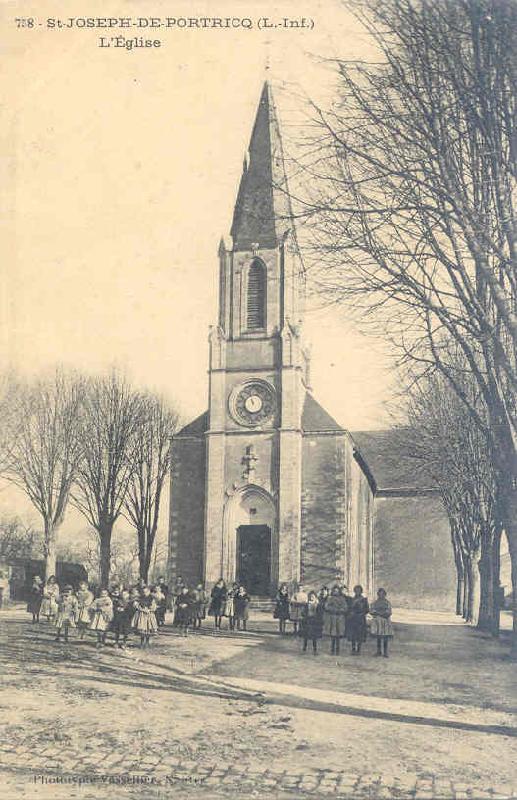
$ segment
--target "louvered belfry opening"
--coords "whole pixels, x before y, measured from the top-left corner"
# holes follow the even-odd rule
[[[250,266],[248,276],[247,311],[247,330],[253,330],[265,328],[266,292],[266,272],[264,264],[258,260],[254,260]]]

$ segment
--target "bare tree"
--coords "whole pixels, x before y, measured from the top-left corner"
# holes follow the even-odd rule
[[[4,560],[8,560],[12,558],[40,558],[42,553],[43,536],[30,525],[24,524],[18,517],[13,518],[0,520],[0,559]]]
[[[77,434],[82,396],[83,381],[74,374],[58,369],[50,376],[46,375],[29,382],[17,381],[10,391],[7,412],[7,434],[4,452],[5,460],[4,477],[23,491],[42,517],[44,532],[43,548],[45,561],[45,577],[56,573],[56,538],[64,518],[72,487],[82,453],[82,443]]]
[[[497,510],[497,488],[494,471],[487,442],[487,433],[482,433],[472,422],[469,411],[443,376],[437,373],[412,385],[407,404],[408,426],[398,430],[399,447],[404,458],[425,475],[431,477],[439,492],[450,522],[452,544],[457,573],[457,613],[461,613],[467,621],[477,624],[482,629],[498,631],[498,609],[495,599],[499,578],[499,543],[501,528]],[[466,370],[462,377],[462,390],[482,416],[487,413],[480,407],[479,393],[474,379]]]
[[[79,430],[79,437],[83,445],[82,455],[72,496],[73,502],[97,532],[99,538],[100,556],[100,580],[102,586],[107,587],[109,582],[111,555],[111,544],[113,528],[121,513],[125,501],[133,470],[131,457],[136,433],[141,422],[141,398],[121,375],[113,370],[108,376],[91,379],[86,386]]]
[[[138,547],[135,543],[132,536],[117,532],[111,542],[110,565],[110,578],[119,582],[128,589],[134,583],[138,568]],[[93,536],[89,536],[82,552],[81,558],[87,566],[89,574],[94,583],[99,581],[101,562],[101,551],[99,538],[96,532],[92,531]]]
[[[463,393],[446,343],[455,341],[476,381],[488,418],[489,446],[496,471],[498,509],[509,540],[514,592],[514,647],[517,655],[517,377],[516,354],[517,348],[515,218],[513,203],[516,170],[515,123],[515,64],[513,43],[517,32],[517,5],[509,0],[378,0],[353,5],[378,44],[381,60],[375,64],[337,62],[337,97],[329,111],[313,108],[317,134],[307,143],[303,159],[305,192],[297,206],[311,221],[310,232],[317,261],[316,274],[321,287],[335,303],[352,301],[355,308],[370,315],[401,349],[405,358],[420,364],[423,373],[438,368],[469,409],[473,423],[483,430],[486,423]]]
[[[147,581],[159,522],[160,506],[163,488],[170,471],[172,437],[178,426],[178,414],[167,406],[161,398],[149,394],[142,398],[140,423],[134,438],[131,454],[133,469],[125,502],[125,515],[135,528],[137,533],[140,576]]]

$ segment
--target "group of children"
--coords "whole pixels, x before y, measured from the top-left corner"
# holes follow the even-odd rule
[[[155,586],[149,587],[142,578],[131,590],[115,585],[110,590],[100,589],[96,598],[84,580],[76,592],[67,584],[61,592],[54,575],[44,584],[37,575],[32,584],[28,606],[35,623],[43,616],[56,627],[56,640],[68,641],[70,629],[76,627],[82,640],[89,629],[97,634],[96,647],[104,645],[109,631],[114,635],[115,645],[124,649],[132,631],[140,634],[140,647],[148,647],[152,636],[165,624],[166,608],[172,607],[174,625],[186,636],[190,628],[200,628],[207,615],[214,618],[214,631],[220,630],[223,618],[227,618],[229,630],[246,631],[251,598],[245,587],[237,582],[228,587],[221,577],[208,595],[201,583],[191,590],[179,576],[171,594],[162,577]],[[288,584],[281,584],[275,598],[274,618],[278,620],[280,634],[285,635],[287,622],[293,622],[293,632],[303,638],[302,652],[306,652],[311,640],[314,655],[318,652],[318,642],[324,634],[330,636],[330,653],[338,656],[342,639],[350,640],[352,655],[359,655],[369,632],[377,641],[377,656],[388,657],[388,643],[393,634],[391,619],[392,609],[385,590],[379,588],[375,602],[369,604],[360,585],[354,587],[352,596],[348,595],[346,586],[337,584],[330,590],[325,586],[318,592],[305,590],[300,584],[290,596]]]
[[[209,616],[213,616],[215,629],[221,629],[221,625],[223,617],[228,618],[229,630],[242,630],[246,631],[249,614],[249,604],[251,599],[245,587],[237,582],[235,582],[228,588],[224,580],[220,578],[212,589],[210,599],[210,603],[208,611]]]
[[[56,642],[62,638],[68,643],[70,630],[76,628],[79,634],[79,639],[84,639],[88,630],[96,632],[96,646],[99,648],[105,644],[109,632],[113,633],[116,646],[124,650],[129,636],[134,632],[140,635],[140,647],[149,646],[151,636],[165,623],[165,617],[168,589],[161,577],[152,589],[141,578],[131,590],[117,585],[109,589],[100,589],[96,598],[85,580],[81,581],[75,593],[71,585],[65,585],[61,592],[55,577],[51,576],[44,584],[39,576],[35,576],[31,587],[28,605],[28,610],[32,615],[33,624],[39,622],[41,617],[45,617],[56,629]]]
[[[277,592],[274,613],[274,618],[278,620],[280,633],[285,635],[287,621],[293,622],[293,632],[303,638],[303,652],[307,652],[308,642],[312,641],[313,653],[317,655],[317,643],[326,633],[330,638],[332,655],[338,655],[340,651],[340,640],[345,639],[351,642],[352,655],[360,655],[362,643],[367,640],[368,632],[376,639],[377,645],[376,655],[388,658],[388,642],[393,636],[393,627],[391,622],[392,608],[384,589],[380,588],[377,593],[377,599],[370,605],[359,584],[354,587],[352,596],[348,595],[346,586],[337,584],[330,590],[325,586],[318,592],[312,591],[306,592],[303,586],[299,585],[291,597],[287,584],[282,584]]]

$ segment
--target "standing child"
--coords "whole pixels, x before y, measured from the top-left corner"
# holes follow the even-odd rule
[[[338,655],[340,648],[340,640],[345,634],[345,629],[348,606],[347,598],[341,592],[340,587],[336,585],[332,588],[331,593],[326,602],[324,609],[324,632],[331,637],[331,655]]]
[[[59,596],[59,588],[55,576],[50,576],[46,584],[43,589],[43,596],[40,611],[41,614],[47,617],[47,621],[51,621],[56,617],[58,608],[57,603]]]
[[[227,593],[225,581],[221,577],[212,589],[211,594],[211,599],[208,614],[214,617],[214,626],[216,630],[221,628],[221,620],[225,610]]]
[[[371,634],[377,638],[377,650],[376,655],[388,658],[388,644],[389,638],[393,637],[393,627],[391,622],[392,608],[387,596],[385,589],[380,588],[377,593],[377,598],[370,607],[370,613],[372,617],[371,630]]]
[[[194,611],[194,606],[195,602],[194,597],[190,592],[187,586],[184,586],[181,593],[178,598],[177,609],[177,614],[178,626],[181,632],[184,636],[188,636],[188,629],[190,624],[191,624]]]
[[[94,595],[89,589],[86,581],[81,581],[76,595],[78,605],[77,618],[77,627],[79,631],[79,638],[83,640],[87,629],[90,625],[91,618],[90,613],[90,609],[94,599]]]
[[[113,604],[107,589],[101,589],[98,597],[90,606],[92,617],[90,628],[96,632],[97,636],[96,647],[99,648],[106,643],[106,635],[113,616]]]
[[[323,610],[324,611],[327,601],[330,595],[330,591],[326,585],[324,585],[321,589],[318,595],[318,598]]]
[[[43,596],[43,587],[42,580],[37,574],[33,579],[31,587],[29,591],[29,597],[27,607],[27,611],[32,614],[32,623],[38,623],[39,619]]]
[[[173,619],[173,625],[175,628],[178,624],[177,615],[177,607],[178,597],[182,594],[182,590],[185,585],[185,583],[181,575],[178,575],[176,579],[174,584],[172,601]]]
[[[363,590],[361,585],[354,586],[354,594],[351,600],[347,621],[347,637],[352,645],[352,655],[359,655],[362,643],[366,640],[367,631],[366,618],[369,610],[368,599],[362,595]]]
[[[249,604],[251,599],[244,586],[240,585],[234,597],[234,614],[237,626],[237,630],[242,630],[246,631],[248,618],[249,618]]]
[[[286,583],[280,585],[275,598],[275,607],[273,617],[279,621],[279,633],[283,636],[286,632],[286,623],[290,618],[290,601],[288,587]]]
[[[159,577],[158,582],[156,587],[161,594],[161,598],[160,602],[157,606],[156,614],[158,626],[161,627],[165,624],[165,617],[167,608],[169,589],[163,577]]]
[[[133,610],[130,598],[130,593],[126,590],[122,590],[119,597],[113,603],[113,618],[112,627],[115,637],[115,645],[121,649],[126,649],[127,639],[131,632],[131,621],[133,614]]]
[[[307,603],[302,607],[301,624],[301,634],[303,637],[303,652],[306,652],[309,639],[312,641],[313,649],[313,654],[317,656],[317,640],[322,638],[323,626],[323,607],[314,591],[310,591],[308,595]]]
[[[156,602],[150,591],[149,586],[144,586],[140,596],[134,604],[136,610],[132,620],[132,626],[140,635],[140,648],[150,647],[150,636],[156,633],[158,628],[155,614],[156,608]]]
[[[57,601],[57,614],[54,622],[57,631],[55,640],[59,642],[63,630],[65,642],[69,641],[69,631],[70,627],[76,627],[76,618],[78,610],[78,605],[77,600],[70,585],[66,585]]]
[[[299,584],[296,589],[291,599],[290,610],[290,617],[293,623],[293,632],[296,636],[298,628],[302,620],[302,613],[308,601],[308,596],[304,589],[303,585]]]
[[[208,602],[208,595],[204,588],[203,584],[199,583],[197,586],[193,594],[194,599],[193,616],[193,627],[200,629],[203,621],[206,616],[206,610]]]
[[[156,604],[156,610],[155,614],[158,628],[157,633],[159,633],[160,623],[162,616],[163,603],[165,602],[165,597],[158,585],[152,586],[151,592]],[[164,618],[164,612],[163,615]]]
[[[229,620],[229,629],[234,631],[235,627],[235,621],[236,623],[234,601],[239,589],[239,584],[236,582],[234,582],[230,590],[228,591],[223,611],[222,616],[227,616]]]

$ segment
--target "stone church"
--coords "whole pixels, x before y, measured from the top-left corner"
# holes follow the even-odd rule
[[[262,90],[235,205],[229,246],[222,240],[219,249],[219,306],[217,323],[210,329],[208,411],[184,427],[174,438],[170,501],[169,550],[169,581],[180,575],[190,583],[202,581],[209,587],[222,576],[228,582],[240,580],[254,596],[269,596],[281,582],[317,587],[340,579],[350,587],[359,582],[370,595],[374,588],[374,528],[376,481],[352,434],[340,426],[314,398],[310,384],[310,358],[303,336],[305,277],[290,206],[279,125],[270,86],[267,82]],[[437,593],[443,591],[438,578]]]

